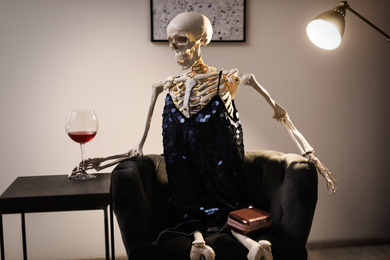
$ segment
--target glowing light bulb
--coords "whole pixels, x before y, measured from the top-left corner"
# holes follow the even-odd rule
[[[313,43],[319,47],[327,50],[331,50],[336,48],[340,45],[342,36],[336,26],[329,22],[319,19],[317,19],[310,22],[307,27],[306,31],[309,38]]]

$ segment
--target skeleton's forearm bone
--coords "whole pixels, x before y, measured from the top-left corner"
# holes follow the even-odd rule
[[[299,131],[295,127],[290,119],[287,116],[287,118],[280,120],[287,130],[291,137],[294,141],[300,150],[302,155],[306,157],[308,160],[316,166],[318,172],[326,179],[327,185],[327,189],[330,189],[329,195],[333,193],[334,194],[337,190],[337,181],[333,177],[331,173],[328,169],[318,158],[314,156],[314,150]],[[298,142],[297,137],[299,140]]]
[[[290,119],[288,117],[281,120],[282,123],[286,128],[291,137],[294,141],[300,150],[302,155],[304,156],[312,163],[316,166],[318,172],[326,179],[327,185],[327,189],[330,189],[329,195],[336,192],[337,188],[337,181],[333,177],[331,173],[328,169],[318,158],[314,156],[314,150],[299,131],[295,127]],[[298,142],[297,137],[299,140]]]
[[[297,145],[302,155],[305,155],[307,153],[314,153],[314,150],[306,140],[302,134],[296,129],[291,120],[287,117],[287,118],[281,120],[282,124],[284,125],[291,137]],[[299,141],[297,139],[298,137]]]

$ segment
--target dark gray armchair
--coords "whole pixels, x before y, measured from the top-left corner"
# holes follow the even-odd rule
[[[273,220],[272,226],[259,235],[255,239],[266,239],[272,243],[272,252],[275,260],[282,259],[307,259],[307,252],[305,248],[311,227],[317,199],[318,178],[316,168],[303,157],[295,154],[285,154],[280,152],[259,150],[245,153],[245,169],[248,190],[254,201],[255,206],[271,213]],[[166,229],[169,218],[169,212],[167,200],[169,192],[167,175],[165,169],[164,157],[159,155],[146,155],[136,159],[127,160],[121,163],[113,170],[112,175],[113,208],[119,225],[124,245],[129,259],[149,259],[146,255],[150,253],[148,247],[156,238],[161,230]],[[161,254],[165,254],[172,256],[166,259],[189,259],[189,254],[191,242],[185,242],[181,239],[179,243],[183,243],[184,247],[189,248],[185,258],[176,255],[174,251],[178,245],[165,244]],[[217,253],[216,259],[220,260],[229,259],[246,259],[246,248],[240,248],[242,257],[238,257],[228,251],[235,247],[226,245],[226,256]],[[215,248],[221,245],[209,245]]]

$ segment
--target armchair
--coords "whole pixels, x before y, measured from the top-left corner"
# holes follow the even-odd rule
[[[264,150],[246,151],[244,166],[247,182],[247,189],[254,201],[255,206],[271,213],[273,220],[272,226],[256,236],[256,240],[264,239],[270,241],[274,259],[307,259],[307,252],[305,247],[309,234],[317,201],[317,194],[318,178],[316,168],[303,157],[296,154],[285,154],[280,152]],[[152,243],[161,231],[166,228],[170,217],[167,199],[169,194],[167,174],[165,170],[165,164],[163,155],[146,155],[139,158],[131,159],[122,162],[112,171],[112,183],[113,207],[119,226],[126,251],[129,259],[151,259],[145,255],[152,255]],[[206,243],[216,251],[216,259],[246,259],[247,249],[238,243],[234,243],[233,236],[219,239],[211,238],[206,238]],[[191,246],[191,239],[173,237],[160,245],[158,255],[162,260],[164,255],[172,259],[188,259]],[[177,252],[177,248],[184,248],[183,253]]]

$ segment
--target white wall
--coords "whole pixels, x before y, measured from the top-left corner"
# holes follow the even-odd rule
[[[1,153],[0,194],[4,191],[18,175],[36,175],[67,174],[79,160],[79,147],[65,135],[64,122],[67,110],[77,108],[95,108],[100,121],[100,130],[95,139],[86,146],[87,157],[104,156],[125,152],[135,144],[141,136],[150,99],[151,84],[181,72],[167,43],[151,43],[150,37],[149,1],[117,1],[89,0],[71,1],[1,0],[0,5],[0,123]],[[247,43],[212,43],[203,49],[203,57],[206,63],[221,69],[238,68],[240,72],[252,72],[278,103],[287,109],[294,123],[316,150],[316,154],[333,173],[339,184],[339,191],[334,195],[328,197],[324,179],[320,178],[318,204],[309,241],[374,239],[390,237],[390,210],[389,199],[390,173],[387,164],[389,156],[389,90],[390,46],[383,37],[348,11],[344,43],[335,51],[324,51],[312,45],[305,34],[306,24],[319,13],[338,5],[338,1],[319,0],[315,1],[247,0]],[[104,256],[102,212],[90,212],[27,214],[28,247],[30,259],[63,259]],[[249,88],[241,88],[236,100],[245,131],[246,150],[271,149],[287,152],[299,152],[282,126],[271,118],[272,111],[262,98]],[[349,4],[383,30],[390,32],[390,21],[387,15],[390,5],[389,0],[352,0]],[[22,259],[20,217],[16,215],[4,215],[5,248],[7,259]],[[162,153],[161,122],[162,98],[160,98],[144,153]],[[116,228],[116,249],[118,256],[125,253]]]

